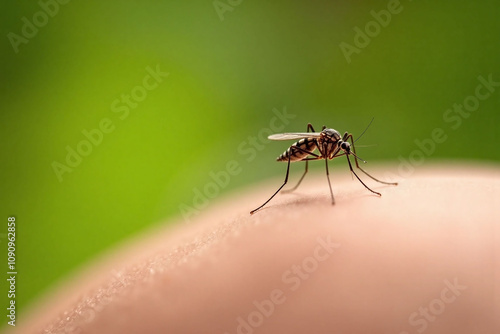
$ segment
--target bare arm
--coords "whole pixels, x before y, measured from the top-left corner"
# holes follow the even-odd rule
[[[369,184],[383,196],[374,196],[347,175],[331,175],[337,204],[331,206],[325,175],[309,175],[295,193],[278,196],[263,209],[251,216],[247,213],[268,197],[276,189],[271,181],[253,192],[223,200],[215,204],[192,223],[157,231],[125,245],[117,252],[77,277],[65,288],[46,299],[18,329],[20,333],[41,332],[45,329],[73,333],[147,333],[464,333],[498,333],[500,306],[499,225],[500,169],[469,167],[451,168],[422,168],[409,179],[401,179],[398,187]],[[376,176],[384,169],[371,169]]]

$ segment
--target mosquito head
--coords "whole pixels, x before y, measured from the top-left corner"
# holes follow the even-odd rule
[[[347,153],[345,154],[351,154],[351,146],[349,142],[342,141],[340,144],[340,149],[341,149],[345,152]]]
[[[352,155],[357,159],[363,162],[364,163],[366,163],[366,161],[356,155],[351,149],[351,145],[350,143],[345,141],[341,141],[339,145],[340,149],[344,151],[346,154],[347,155]]]

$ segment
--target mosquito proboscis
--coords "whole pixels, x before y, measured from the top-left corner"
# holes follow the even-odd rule
[[[264,207],[285,185],[288,181],[290,166],[290,162],[305,161],[305,172],[299,180],[296,186],[286,191],[287,192],[295,190],[301,183],[308,171],[308,161],[325,159],[326,174],[331,195],[332,205],[335,204],[335,201],[329,176],[328,161],[345,155],[351,172],[366,189],[375,194],[381,196],[381,194],[368,187],[359,177],[354,170],[349,156],[353,156],[357,168],[372,179],[380,183],[390,185],[398,185],[395,183],[382,181],[370,175],[359,166],[359,161],[367,163],[356,154],[355,141],[351,133],[345,132],[343,136],[336,130],[323,126],[322,132],[316,132],[310,122],[307,127],[307,132],[291,133],[285,133],[270,135],[267,139],[280,141],[285,140],[299,140],[293,144],[282,154],[277,159],[277,161],[288,161],[287,170],[284,182],[274,194],[265,202],[260,206],[249,213],[252,214]],[[313,153],[317,149],[319,153]],[[367,130],[365,129],[361,135]]]

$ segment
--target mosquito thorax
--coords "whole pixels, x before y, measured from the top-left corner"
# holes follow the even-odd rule
[[[324,139],[328,139],[332,141],[337,141],[341,139],[341,135],[340,134],[337,130],[329,128],[325,128],[321,133],[322,133],[322,138]]]

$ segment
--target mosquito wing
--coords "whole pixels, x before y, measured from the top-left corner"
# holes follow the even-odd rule
[[[282,140],[294,140],[306,138],[319,138],[321,134],[322,133],[316,132],[305,132],[301,133],[287,133],[275,134],[268,136],[268,139],[273,140],[279,141]]]

